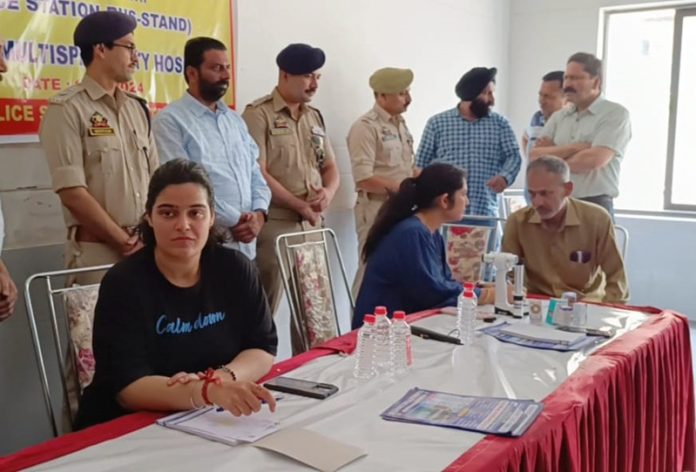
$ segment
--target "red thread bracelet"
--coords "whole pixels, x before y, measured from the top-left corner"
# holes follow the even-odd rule
[[[221,379],[217,375],[215,371],[211,368],[209,368],[202,374],[198,374],[199,380],[203,381],[201,392],[202,399],[206,405],[214,405],[214,403],[209,400],[208,395],[208,387],[210,383],[219,384],[221,383]]]

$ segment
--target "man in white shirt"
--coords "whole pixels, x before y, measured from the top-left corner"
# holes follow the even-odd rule
[[[530,162],[543,155],[551,155],[564,159],[570,168],[575,198],[597,204],[605,208],[613,216],[613,199],[619,195],[619,182],[620,164],[631,136],[631,129],[629,113],[624,107],[601,97],[602,69],[602,62],[592,54],[584,53],[575,53],[568,59],[564,80],[564,93],[570,105],[553,114],[544,127],[530,155]]]

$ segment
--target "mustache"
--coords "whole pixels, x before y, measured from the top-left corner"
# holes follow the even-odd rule
[[[570,87],[564,87],[563,90],[564,93],[574,93],[578,92],[574,88],[569,86]]]

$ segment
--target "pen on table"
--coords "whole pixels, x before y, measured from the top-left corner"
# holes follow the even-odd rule
[[[411,325],[411,330],[412,334],[421,337],[425,339],[431,339],[437,341],[445,342],[459,345],[463,343],[458,338],[433,331],[425,328]]]

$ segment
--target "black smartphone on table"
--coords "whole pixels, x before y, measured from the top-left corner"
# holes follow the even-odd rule
[[[338,391],[338,387],[331,384],[280,376],[270,380],[264,384],[264,387],[271,390],[308,397],[318,399],[324,399],[334,394]]]

